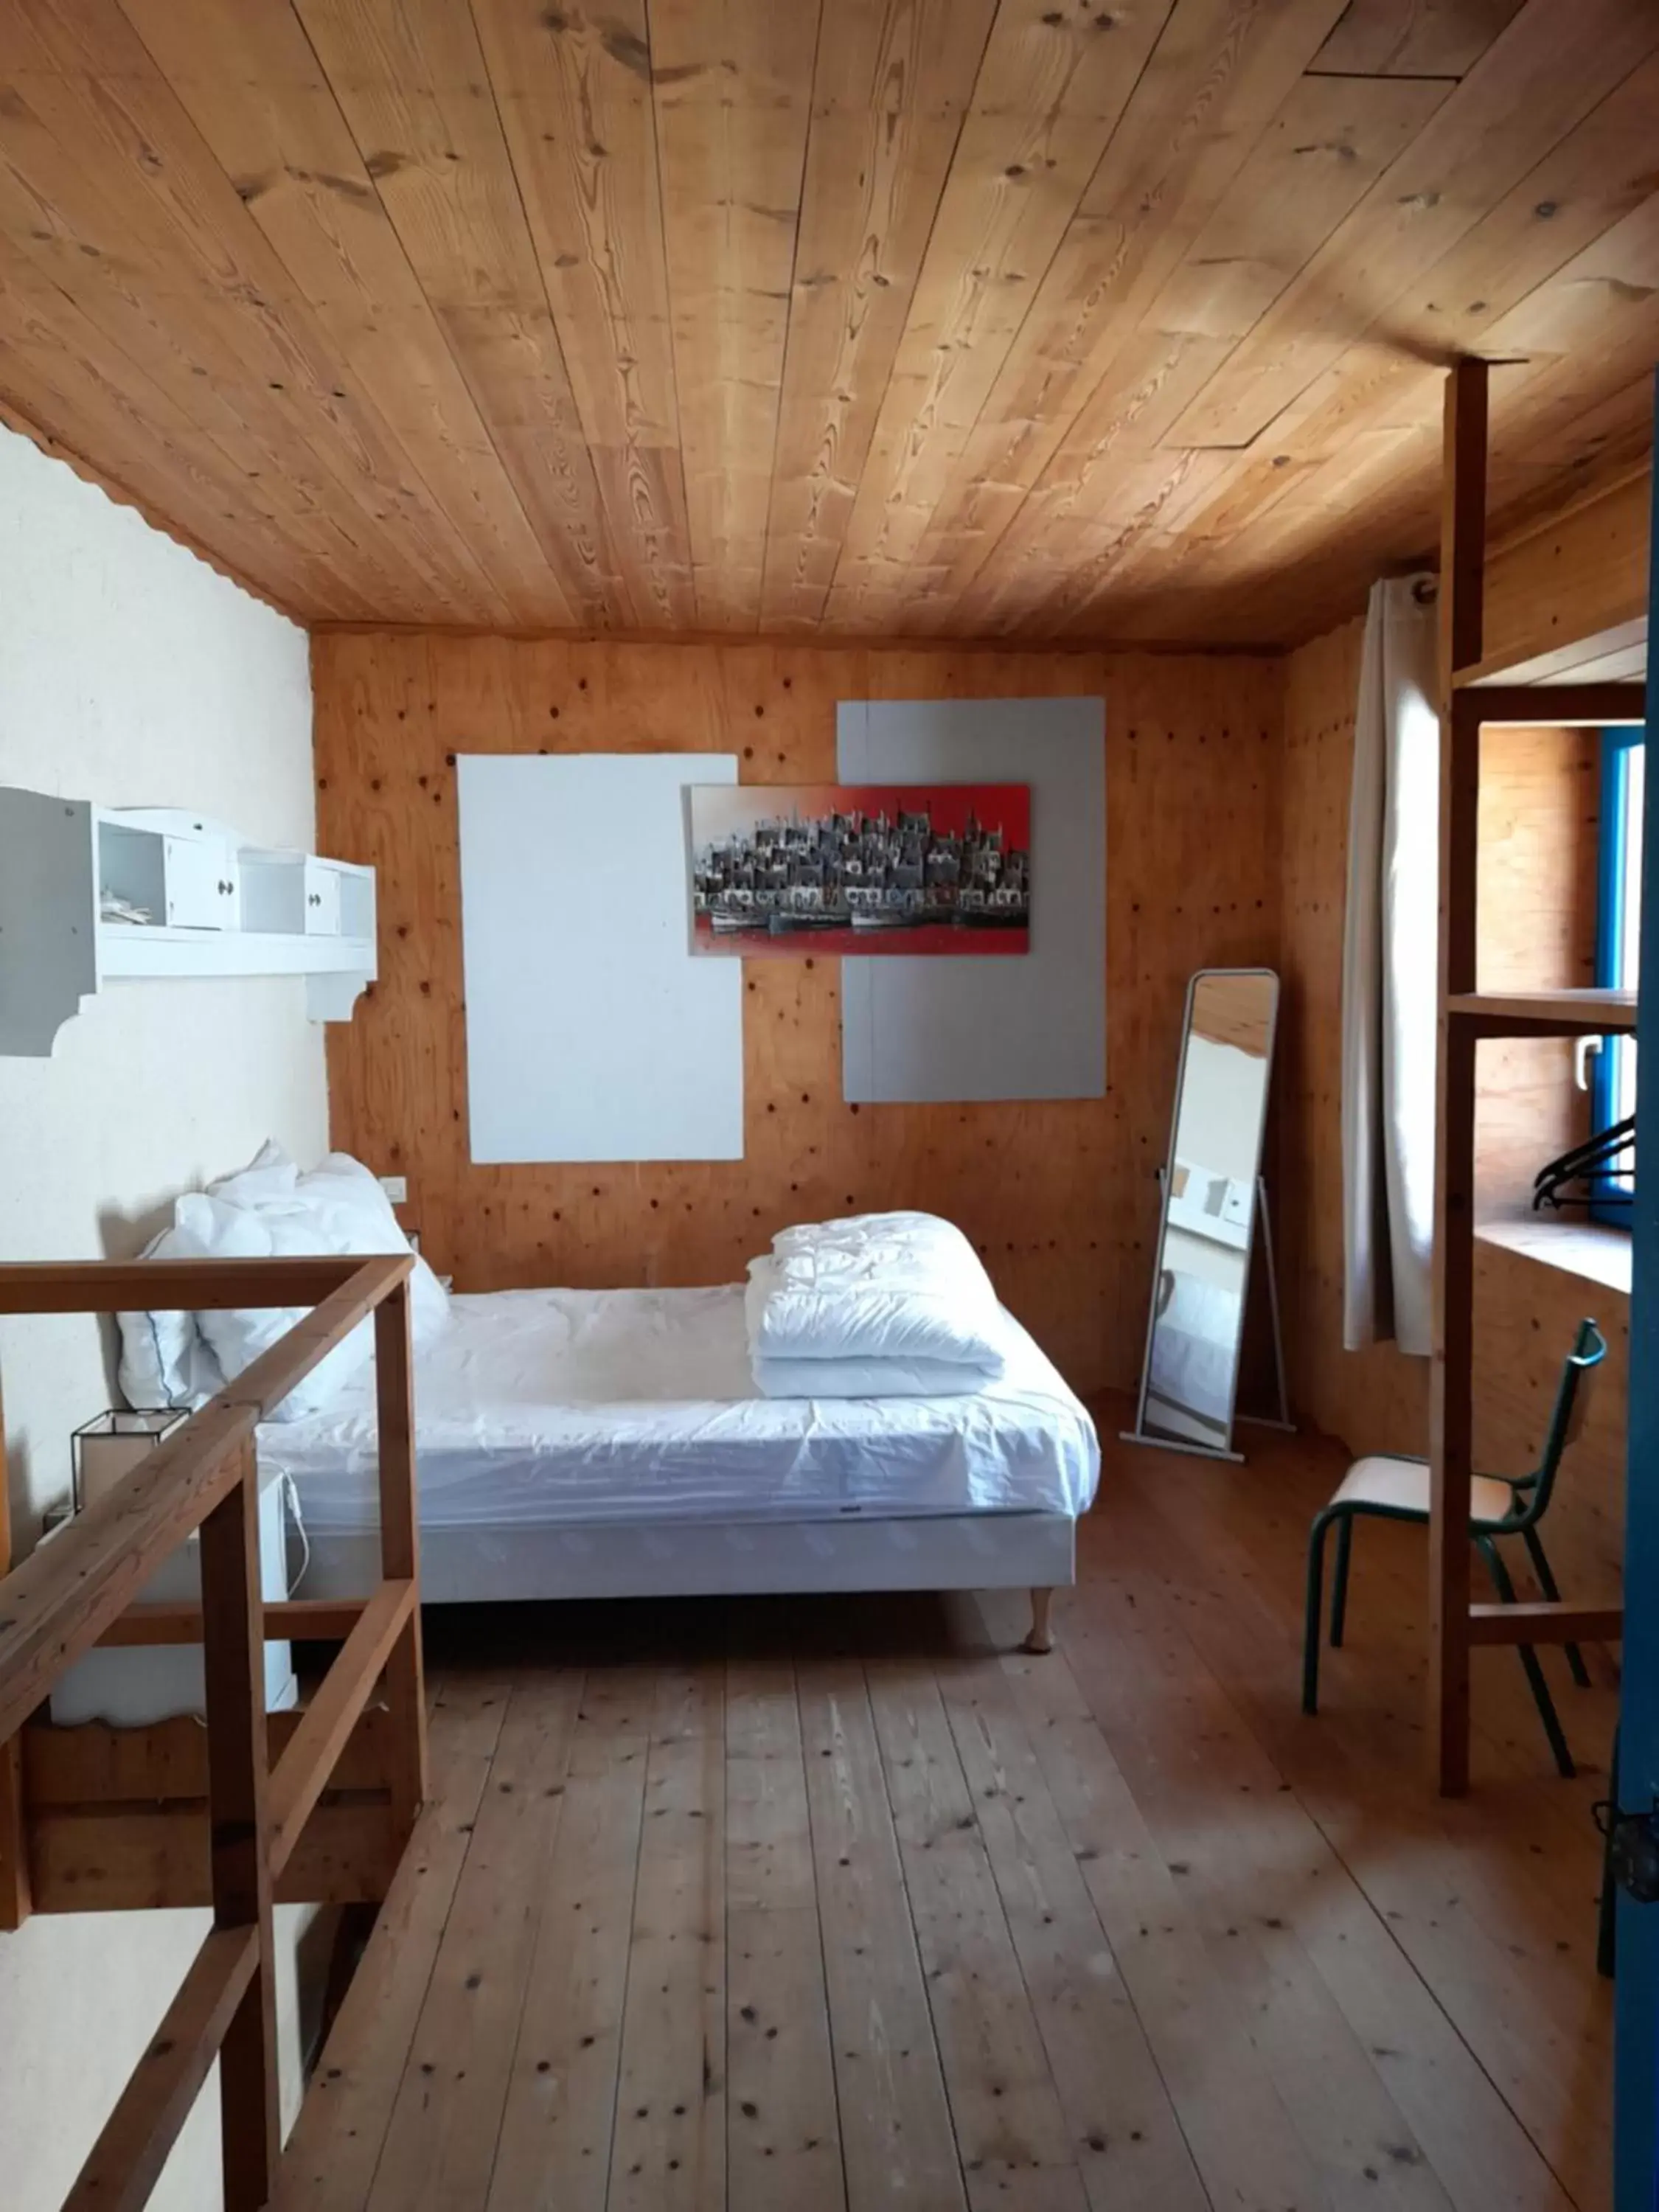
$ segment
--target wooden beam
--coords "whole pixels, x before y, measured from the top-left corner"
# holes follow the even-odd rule
[[[1642,683],[1603,683],[1546,684],[1480,684],[1459,690],[1455,696],[1458,713],[1472,716],[1482,726],[1562,728],[1641,726],[1645,717],[1645,685]]]
[[[134,1806],[173,1806],[200,1813],[205,1806],[208,1773],[204,1731],[196,1716],[181,1714],[140,1727],[118,1727],[95,1721],[61,1726],[37,1720],[20,1733],[32,1819],[53,1810],[84,1814]],[[361,1716],[329,1781],[328,1797],[343,1792],[356,1798],[386,1793],[388,1715],[383,1706],[371,1706]],[[267,1713],[267,1740],[274,1766],[303,1721],[305,1707]]]
[[[254,1974],[258,1960],[258,1936],[251,1927],[210,1931],[64,2201],[64,2212],[138,2212],[147,2203]]]
[[[1443,413],[1440,599],[1443,689],[1449,692],[1458,672],[1480,663],[1484,651],[1484,574],[1486,549],[1487,463],[1489,371],[1486,362],[1465,356],[1454,364],[1448,380]]]
[[[283,1872],[349,1736],[386,1663],[388,1654],[416,1612],[416,1585],[405,1580],[384,1583],[369,1602],[305,1711],[271,1777],[270,1794],[270,1853],[273,1875]],[[404,1765],[396,1754],[397,1720],[394,1714],[394,1817],[397,1783]]]
[[[349,1638],[362,1613],[366,1600],[298,1599],[268,1602],[264,1607],[263,1632],[266,1642],[284,1640],[343,1642]],[[185,1601],[133,1605],[98,1640],[100,1649],[198,1644],[202,1638],[201,1606]]]
[[[399,1285],[405,1284],[413,1265],[412,1255],[360,1259],[353,1273],[249,1366],[221,1394],[228,1401],[252,1407],[258,1420],[269,1418],[295,1388]]]
[[[312,1312],[70,1525],[0,1583],[0,1742],[9,1737],[46,1697],[61,1672],[97,1643],[164,1560],[212,1510],[235,1478],[234,1450],[329,1352],[407,1278],[413,1261],[405,1255],[356,1260],[349,1274]],[[46,1310],[88,1310],[83,1301]],[[260,1261],[251,1266],[282,1269],[286,1262]],[[138,1303],[155,1300],[153,1279]]]
[[[236,1483],[234,1449],[252,1432],[256,1415],[249,1407],[215,1400],[0,1583],[0,1741],[12,1735],[45,1699],[58,1676],[96,1643],[174,1550]]]
[[[234,1485],[202,1524],[201,1549],[211,1881],[215,1928],[250,1938],[256,1952],[254,1969],[222,2036],[220,2070],[224,2212],[262,2212],[273,2191],[281,2146],[276,2027],[271,1871],[267,1845],[269,1769],[262,1633],[258,1477],[254,1445],[249,1434],[234,1454]]]
[[[30,1807],[33,1911],[42,1914],[196,1909],[211,1906],[211,1873],[205,1802],[130,1803],[82,1808]],[[405,1843],[394,1831],[384,1793],[370,1798],[329,1794],[319,1802],[282,1876],[273,1883],[273,1899],[280,1904],[380,1904],[385,1898]]]
[[[173,1311],[318,1305],[367,1264],[362,1255],[244,1260],[161,1259],[125,1261],[25,1262],[0,1265],[0,1314],[110,1313],[145,1309]]]
[[[1547,1601],[1527,1601],[1510,1605],[1482,1603],[1471,1606],[1468,1620],[1468,1642],[1479,1646],[1623,1641],[1623,1606],[1589,1606]]]
[[[1438,603],[1442,685],[1439,887],[1439,997],[1431,1428],[1431,1739],[1440,1790],[1458,1796],[1468,1787],[1470,1715],[1468,1522],[1472,1479],[1475,1040],[1468,1024],[1451,1018],[1449,1002],[1475,989],[1480,730],[1452,690],[1455,672],[1482,656],[1488,374],[1485,362],[1464,359],[1454,366],[1445,390],[1441,585]]]
[[[1481,1037],[1631,1034],[1636,1028],[1637,1001],[1634,991],[1565,988],[1529,992],[1474,992],[1459,994],[1448,1001],[1448,1012]]]
[[[419,1540],[414,1446],[413,1360],[408,1285],[404,1281],[375,1310],[380,1516],[383,1577],[389,1582],[409,1581],[419,1598]],[[428,1793],[427,1729],[420,1613],[416,1603],[386,1662],[386,1697],[392,1717],[390,1784],[394,1822],[402,1836],[407,1837]]]

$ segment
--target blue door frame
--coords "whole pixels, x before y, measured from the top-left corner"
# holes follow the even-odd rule
[[[1627,1455],[1620,1802],[1630,1812],[1659,1806],[1659,1605],[1644,1601],[1659,1589],[1659,1490],[1652,1478],[1659,1465],[1659,1378],[1652,1352],[1659,1340],[1659,1173],[1638,1176],[1632,1215],[1633,1258]],[[1618,1899],[1615,2090],[1615,2201],[1617,2212],[1656,2212],[1659,2197],[1659,1905],[1639,1905],[1623,1894]],[[1659,778],[1645,778],[1641,932],[1643,989],[1638,1015],[1638,1065],[1659,1069]],[[1659,1082],[1650,1079],[1638,1087],[1637,1120],[1638,1160],[1659,1161]],[[1659,760],[1659,685],[1649,680],[1646,731],[1650,761]],[[1659,561],[1652,561],[1650,577],[1650,640],[1659,641]],[[1659,543],[1659,491],[1656,488],[1649,545]],[[1656,378],[1656,410],[1659,420],[1659,380]]]

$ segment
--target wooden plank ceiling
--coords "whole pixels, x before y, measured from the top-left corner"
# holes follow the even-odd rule
[[[1659,351],[1659,6],[1645,0],[0,0],[0,411],[34,426],[301,617],[627,630],[1267,642],[1300,639],[1352,609],[1374,573],[1431,543],[1442,368],[1458,349],[1510,362],[1494,378],[1495,487],[1500,515],[1540,508],[1646,450],[1649,373]]]

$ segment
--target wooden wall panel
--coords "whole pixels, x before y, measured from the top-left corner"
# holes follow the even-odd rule
[[[1530,532],[1495,547],[1488,565],[1483,654],[1492,661],[1539,654],[1646,614],[1651,484],[1650,471],[1644,468],[1633,472],[1596,497],[1583,499]]]
[[[891,1205],[921,1206],[958,1219],[983,1251],[1001,1292],[1083,1392],[1132,1385],[1138,1370],[1155,1212],[1153,1172],[1165,1140],[1186,977],[1200,964],[1278,963],[1281,663],[1267,659],[599,642],[336,630],[313,641],[321,846],[380,870],[381,976],[351,1024],[329,1036],[334,1140],[410,1183],[409,1219],[461,1290],[549,1282],[601,1285],[732,1280],[786,1222]],[[1108,1096],[1099,1102],[962,1106],[845,1105],[841,1097],[838,963],[813,958],[748,963],[746,982],[746,1158],[737,1164],[475,1168],[468,1155],[453,757],[459,750],[736,750],[750,782],[833,780],[836,702],[842,698],[1036,696],[1103,694],[1108,728]],[[534,976],[526,976],[526,1021],[536,1019]]]
[[[1425,1449],[1429,1364],[1385,1344],[1348,1353],[1341,1345],[1340,975],[1349,787],[1363,623],[1358,619],[1296,651],[1287,662],[1283,786],[1283,955],[1286,993],[1280,1078],[1279,1206],[1292,1395],[1303,1415],[1360,1451]],[[1591,1313],[1607,1327],[1614,1351],[1594,1416],[1555,1510],[1557,1564],[1586,1598],[1605,1595],[1618,1570],[1622,1520],[1626,1296],[1534,1258],[1483,1241],[1476,1245],[1476,1451],[1480,1464],[1514,1472],[1533,1463],[1562,1354],[1579,1317]],[[1480,946],[1482,980],[1581,981],[1594,943],[1591,900],[1595,792],[1591,744],[1569,732],[1512,733],[1483,763],[1483,830],[1487,862]],[[1528,654],[1626,618],[1639,554],[1629,491],[1623,488],[1491,560],[1488,605],[1498,610],[1487,649]],[[1487,1046],[1480,1065],[1484,1197],[1493,1205],[1528,1184],[1544,1121],[1566,1141],[1577,1132],[1567,1057],[1558,1046]],[[1558,582],[1582,573],[1598,580],[1581,591]]]

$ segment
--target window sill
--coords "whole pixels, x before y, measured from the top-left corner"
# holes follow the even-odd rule
[[[1549,1215],[1529,1214],[1524,1217],[1493,1218],[1476,1224],[1476,1239],[1522,1255],[1558,1270],[1629,1295],[1632,1283],[1632,1239],[1630,1231],[1607,1224]]]

